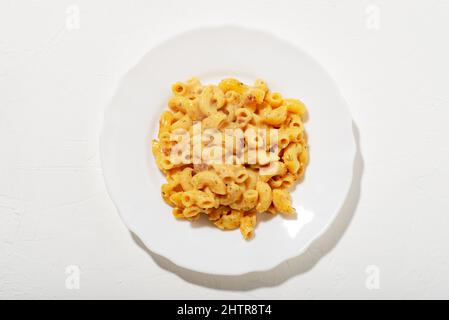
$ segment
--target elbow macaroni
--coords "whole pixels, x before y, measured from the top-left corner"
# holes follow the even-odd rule
[[[167,182],[161,186],[162,197],[173,208],[172,213],[176,219],[196,220],[203,214],[217,227],[223,230],[230,230],[239,228],[244,239],[253,238],[258,214],[265,213],[290,215],[294,214],[289,189],[303,176],[309,160],[309,155],[304,125],[307,109],[301,100],[285,98],[279,93],[271,91],[265,81],[259,79],[252,85],[247,85],[236,79],[230,78],[222,80],[218,85],[203,85],[196,77],[183,82],[176,82],[171,87],[173,95],[168,102],[168,109],[160,115],[158,139],[152,141],[152,150],[158,167],[167,178]],[[175,161],[171,156],[174,152],[183,157],[181,161]],[[267,134],[272,129],[276,129],[277,134],[275,139]],[[196,125],[200,124],[199,132],[202,138],[195,138]],[[248,129],[253,129],[256,134],[248,135]],[[195,149],[196,141],[201,146],[201,150]],[[187,136],[175,135],[179,132],[186,132]],[[207,155],[208,161],[198,162]],[[194,146],[189,145],[193,141]]]

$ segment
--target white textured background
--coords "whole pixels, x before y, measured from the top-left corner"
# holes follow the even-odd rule
[[[0,298],[286,298],[449,298],[449,2],[444,0],[422,1],[324,1],[162,1],[0,0]],[[352,205],[342,212],[331,230],[305,254],[268,272],[236,277],[219,277],[195,273],[178,267],[160,257],[152,257],[136,244],[121,221],[105,190],[99,160],[98,139],[103,109],[121,75],[153,45],[175,33],[199,26],[224,23],[236,24],[268,30],[295,43],[316,58],[335,79],[348,103],[359,133],[360,156],[358,167],[360,182],[354,189]],[[66,267],[75,264],[80,267],[80,288],[72,290],[66,288]],[[365,284],[372,273],[371,264],[380,272],[379,289]],[[70,28],[78,9],[80,29]]]

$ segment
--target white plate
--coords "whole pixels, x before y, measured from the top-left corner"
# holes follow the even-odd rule
[[[325,71],[311,58],[295,46],[268,33],[237,27],[226,26],[196,29],[169,39],[148,52],[122,79],[112,100],[106,109],[101,138],[101,156],[104,175],[108,191],[126,225],[137,235],[150,250],[169,259],[180,266],[205,273],[232,275],[269,269],[301,253],[326,230],[336,216],[344,201],[351,182],[355,148],[351,118],[335,84]],[[150,142],[156,135],[160,113],[166,106],[172,83],[188,79],[195,75],[206,83],[226,77],[236,77],[245,81],[254,81],[257,77],[266,80],[272,90],[281,92],[285,96],[299,98],[308,106],[310,116],[306,125],[310,147],[310,164],[307,169],[305,179],[293,192],[293,203],[298,212],[297,219],[286,219],[279,215],[271,219],[261,219],[255,231],[255,238],[250,241],[243,241],[239,230],[223,232],[205,222],[192,223],[174,219],[169,206],[160,197],[160,186],[166,180],[156,167],[151,151]]]

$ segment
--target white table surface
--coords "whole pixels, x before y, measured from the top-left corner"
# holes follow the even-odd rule
[[[268,299],[273,298],[449,298],[449,1],[422,1],[324,1],[212,1],[1,0],[0,9],[0,299],[49,298],[77,299],[90,298]],[[330,230],[303,255],[266,272],[234,277],[223,277],[197,273],[179,267],[160,257],[149,254],[136,243],[121,221],[105,189],[99,160],[98,139],[104,107],[120,77],[152,46],[171,35],[194,27],[219,24],[235,24],[268,30],[298,45],[317,59],[335,79],[348,103],[358,132],[359,154],[356,166],[356,177],[347,204]]]

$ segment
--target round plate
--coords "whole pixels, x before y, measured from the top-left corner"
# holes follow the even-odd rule
[[[336,216],[344,201],[352,179],[352,171],[356,148],[352,130],[352,121],[345,104],[335,84],[325,71],[305,53],[293,45],[265,32],[236,27],[225,26],[198,29],[178,35],[162,43],[147,53],[122,79],[113,98],[106,109],[101,137],[101,157],[104,175],[108,191],[126,225],[135,233],[150,250],[169,259],[180,266],[205,273],[232,275],[269,269],[301,253],[326,230]],[[223,232],[206,221],[200,220],[194,223],[176,220],[171,213],[171,208],[161,199],[160,188],[165,179],[156,166],[151,150],[151,139],[157,135],[159,117],[171,94],[171,84],[177,81],[183,81],[195,75],[204,83],[216,83],[224,77],[234,77],[250,83],[259,78],[264,79],[272,90],[281,92],[285,97],[299,98],[308,106],[309,118],[306,124],[310,148],[310,162],[303,182],[296,186],[292,194],[293,204],[297,211],[297,217],[288,220],[281,215],[260,214],[254,237],[251,241],[243,240],[239,230]]]

